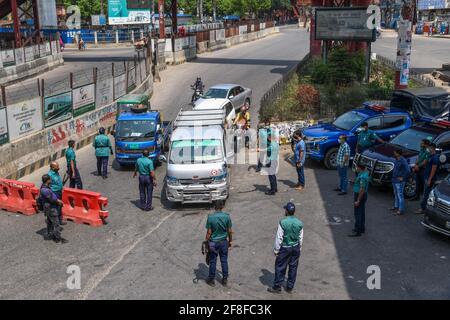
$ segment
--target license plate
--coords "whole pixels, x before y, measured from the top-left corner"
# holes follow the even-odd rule
[[[450,221],[447,221],[446,224],[446,228],[449,229],[450,229]]]
[[[139,145],[135,144],[137,145],[132,145],[134,144],[130,145],[129,147],[131,150],[135,150],[139,149]]]

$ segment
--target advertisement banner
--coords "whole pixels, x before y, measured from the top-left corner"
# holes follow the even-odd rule
[[[43,105],[44,113],[44,126],[46,127],[51,126],[55,124],[72,118],[72,111],[73,113],[72,104],[72,91],[67,92],[47,97],[44,98],[44,107]]]
[[[79,87],[72,90],[73,112],[73,116],[76,117],[87,112],[95,110],[95,85],[93,84],[83,86]]]
[[[367,28],[367,22],[370,16],[366,8],[351,7],[347,8],[316,8],[315,13],[315,39],[317,40],[366,41],[371,42],[376,40],[375,34],[375,30]]]
[[[149,3],[144,2],[144,6],[141,1],[131,0],[108,0],[108,22],[110,25],[131,24],[148,24],[151,22],[150,5]]]
[[[106,78],[108,79],[99,80],[97,81],[96,90],[96,106],[97,108],[110,104],[114,101],[113,96],[113,89],[114,87],[113,78]]]
[[[6,108],[0,108],[0,145],[4,144],[8,142],[8,136],[7,119]]]
[[[126,94],[126,75],[125,73],[114,78],[114,100],[116,100]]]
[[[127,91],[128,93],[135,89],[136,87],[136,69],[137,68],[133,67],[128,70],[128,86]]]
[[[15,53],[16,65],[20,65],[24,63],[25,63],[25,59],[24,50],[23,48],[17,48],[19,49],[15,49]]]
[[[40,45],[34,45],[33,48],[34,55],[34,59],[39,59],[40,57]]]
[[[29,135],[42,129],[43,125],[42,120],[41,105],[41,101],[40,97],[32,99],[15,104],[7,106],[7,115],[9,131],[10,140],[12,141],[23,137]]]
[[[400,72],[400,85],[408,85],[411,50],[412,35],[411,26],[411,22],[406,20],[400,20],[399,23],[398,37],[399,39],[398,41],[396,65],[397,68]]]
[[[56,11],[56,0],[47,0],[43,1],[37,1],[39,19],[41,28],[56,28],[58,25],[58,23]]]
[[[5,50],[1,51],[1,58],[3,65],[3,67],[6,67],[11,66],[15,64],[15,59],[14,50]]]
[[[25,52],[25,61],[28,62],[33,61],[34,59],[34,48],[31,46],[24,48]]]

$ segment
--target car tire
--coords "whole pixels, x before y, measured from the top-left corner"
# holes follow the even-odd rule
[[[324,164],[327,169],[332,170],[336,170],[337,166],[337,162],[336,164],[337,158],[338,148],[334,147],[336,148],[332,148],[329,150],[327,152],[324,159]]]
[[[406,181],[404,189],[404,195],[405,199],[411,199],[415,197],[417,192],[416,189],[416,183],[415,176],[413,175]]]

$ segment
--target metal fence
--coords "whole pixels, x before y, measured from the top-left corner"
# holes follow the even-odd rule
[[[409,69],[409,74],[411,79],[426,87],[433,87],[436,85],[435,84],[431,79],[424,77],[424,75],[418,72],[414,71],[414,69]],[[396,70],[397,68],[396,66],[396,62],[385,57],[377,54],[375,59],[385,66],[392,69]]]

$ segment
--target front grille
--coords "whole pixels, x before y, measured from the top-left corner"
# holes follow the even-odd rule
[[[125,148],[124,153],[129,154],[143,154],[144,150],[148,150],[150,154],[154,152],[155,152],[155,146],[144,149],[126,149]]]
[[[450,215],[450,204],[441,202],[438,199],[437,204],[437,209],[446,214]]]
[[[360,164],[366,167],[371,169],[373,166],[374,160],[369,158],[365,156],[360,156],[359,161]]]
[[[359,163],[361,164],[370,170],[375,166],[375,171],[383,173],[388,173],[392,171],[394,167],[394,164],[389,162],[385,162],[377,161],[374,159],[361,155],[359,158]]]
[[[202,179],[180,179],[180,184],[184,185],[201,184],[210,184],[212,183],[212,179],[210,178],[204,178]]]

